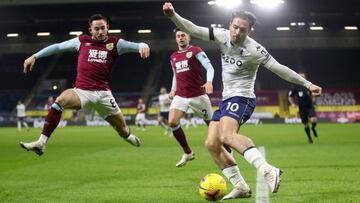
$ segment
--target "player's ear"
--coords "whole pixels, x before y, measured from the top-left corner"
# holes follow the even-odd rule
[[[88,30],[90,34],[92,34],[92,30],[90,26],[88,29]]]
[[[111,25],[107,24],[107,30],[109,30],[110,26]]]

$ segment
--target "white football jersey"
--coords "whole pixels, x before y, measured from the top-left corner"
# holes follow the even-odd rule
[[[159,97],[159,102],[160,112],[169,112],[170,104],[171,104],[171,100],[169,99],[169,95],[167,94],[160,94]]]
[[[19,104],[16,106],[17,112],[17,116],[20,117],[25,117],[25,108],[24,104]]]
[[[264,47],[248,36],[247,36],[242,45],[234,45],[231,43],[230,32],[229,30],[217,28],[214,28],[214,36],[215,42],[219,45],[221,52],[222,67],[223,95],[223,100],[230,98],[230,97],[239,96],[251,98],[255,98],[254,90],[254,86],[257,72],[258,68],[261,64],[265,66],[269,65],[268,63],[272,58],[270,54],[268,53]]]

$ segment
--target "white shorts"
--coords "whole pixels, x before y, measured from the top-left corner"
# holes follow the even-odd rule
[[[145,119],[146,121],[145,117],[145,113],[138,113],[135,118],[135,119],[136,124],[145,124]]]
[[[73,88],[73,89],[79,97],[81,102],[81,107],[84,108],[94,108],[98,113],[104,119],[109,116],[119,114],[117,113],[121,112],[116,101],[111,92],[112,91],[102,91],[104,90],[98,91],[84,90],[77,88]]]
[[[213,114],[212,109],[211,103],[209,98],[208,95],[203,95],[195,97],[189,98],[184,98],[177,95],[176,95],[173,100],[171,104],[170,109],[177,109],[184,112],[185,114],[189,109],[189,108],[198,116],[204,119],[205,120],[211,120]]]

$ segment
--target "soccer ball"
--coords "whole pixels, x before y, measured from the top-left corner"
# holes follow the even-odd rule
[[[203,177],[200,182],[199,187],[199,192],[201,197],[207,200],[212,201],[216,201],[221,199],[227,192],[227,187],[226,182],[223,177],[217,174],[213,173],[212,173]]]

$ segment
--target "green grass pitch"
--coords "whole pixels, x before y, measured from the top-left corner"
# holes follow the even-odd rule
[[[142,202],[146,203],[155,202],[207,202],[199,196],[197,187],[202,176],[212,172],[222,174],[216,166],[203,145],[207,130],[205,126],[185,130],[189,142],[196,155],[196,160],[189,162],[184,168],[176,168],[175,164],[183,153],[173,137],[164,136],[162,128],[155,126],[148,127],[146,132],[138,131],[132,126],[132,132],[141,138],[143,145],[139,148],[133,147],[118,137],[113,129],[109,127],[69,127],[57,129],[48,143],[46,153],[40,157],[19,147],[19,141],[32,141],[38,138],[41,129],[33,129],[29,132],[17,132],[16,128],[0,128],[0,202]],[[264,124],[256,126],[252,125],[244,125],[240,131],[252,138],[258,146],[265,146],[266,155],[269,162],[279,167],[284,171],[280,188],[277,194],[270,194],[270,202],[282,202],[286,203],[301,202],[360,202],[360,124],[318,124],[319,137],[313,145],[308,144],[303,127],[299,125]],[[256,191],[256,171],[236,153],[241,172],[254,191],[251,199],[231,200],[225,202],[255,202]]]

